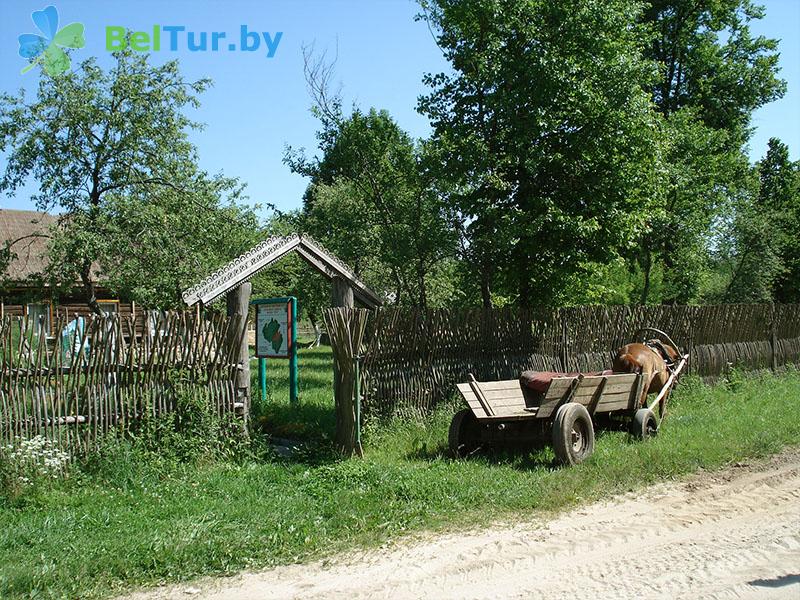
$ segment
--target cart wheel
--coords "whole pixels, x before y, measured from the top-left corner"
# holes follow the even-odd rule
[[[584,406],[578,403],[571,402],[563,405],[557,411],[552,428],[553,447],[556,455],[557,461],[563,465],[575,465],[581,463],[593,453],[594,445],[594,429],[590,415]]]
[[[463,409],[455,414],[451,422],[449,430],[448,441],[449,448],[453,456],[457,458],[462,458],[474,452],[480,446],[480,426],[476,418],[470,409]]]
[[[658,422],[653,411],[648,408],[640,408],[635,414],[631,423],[632,435],[638,439],[645,439],[653,437],[657,434],[658,428]]]

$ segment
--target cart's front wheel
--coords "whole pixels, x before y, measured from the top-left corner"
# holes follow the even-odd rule
[[[480,426],[478,420],[470,409],[463,409],[455,414],[450,424],[448,440],[449,448],[452,455],[457,458],[462,458],[477,450],[480,445]]]
[[[635,414],[631,424],[633,436],[639,439],[645,439],[653,437],[657,434],[658,426],[658,421],[653,411],[648,408],[640,408]]]
[[[594,429],[590,415],[584,406],[578,403],[571,402],[563,405],[558,409],[553,423],[552,432],[553,446],[558,462],[564,465],[575,465],[581,463],[593,453],[594,445]]]

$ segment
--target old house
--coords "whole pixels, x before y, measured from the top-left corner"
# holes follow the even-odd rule
[[[50,261],[58,258],[48,256],[48,244],[51,229],[59,224],[57,217],[43,212],[20,210],[0,209],[0,315],[25,315],[44,322],[48,334],[57,315],[70,319],[77,315],[87,315],[91,313],[82,293],[80,281],[76,281],[73,290],[53,290],[43,275]],[[134,303],[120,301],[104,285],[101,277],[97,287],[98,302],[102,310],[107,313],[128,314],[135,313],[136,307]]]

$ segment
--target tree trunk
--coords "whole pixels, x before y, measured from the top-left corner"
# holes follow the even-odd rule
[[[491,300],[490,280],[491,278],[489,268],[486,264],[481,265],[480,280],[480,288],[483,308],[488,309],[492,307]]]
[[[321,345],[322,332],[321,329],[314,313],[309,312],[309,319],[311,324],[314,331],[314,340],[309,346],[309,348],[315,348]]]
[[[523,268],[519,270],[520,277],[518,289],[519,289],[519,298],[518,305],[524,308],[529,308],[532,304],[532,297],[530,280]]]
[[[80,272],[80,275],[83,285],[87,304],[92,312],[97,315],[102,315],[103,313],[97,300],[95,284],[91,277],[91,261],[83,265]]]
[[[644,270],[644,283],[642,292],[640,298],[640,304],[643,305],[647,304],[651,285],[652,256],[649,250],[647,250],[644,257],[644,264],[642,265]]]
[[[332,306],[337,307],[354,308],[354,298],[353,291],[348,282],[344,279],[335,275],[332,279]]]
[[[425,274],[423,266],[421,261],[419,261],[417,267],[417,274],[419,290],[419,303],[420,307],[424,309],[427,308],[427,298],[426,291]]]

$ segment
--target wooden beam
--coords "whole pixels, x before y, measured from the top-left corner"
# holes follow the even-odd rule
[[[231,327],[228,337],[228,343],[239,347],[233,355],[235,362],[239,364],[235,377],[236,398],[235,402],[245,403],[243,412],[246,420],[249,414],[250,386],[250,365],[247,329],[249,317],[249,306],[252,286],[248,281],[227,293],[227,316],[232,317],[239,317],[238,328]]]
[[[354,308],[354,297],[353,290],[346,279],[335,275],[332,279],[332,306],[335,307]]]
[[[591,400],[587,406],[587,410],[591,416],[593,415],[602,397],[608,381],[608,377],[603,377],[602,381],[598,386]]]
[[[664,407],[659,406],[660,410],[659,414],[661,419],[663,418],[663,414],[666,408],[666,397],[671,390],[676,380],[680,373],[687,364],[689,356],[688,354],[683,356],[680,362],[674,371],[673,371],[664,387],[660,391],[653,403],[650,406],[651,410],[658,405],[664,402]]]
[[[325,266],[320,271],[324,274],[331,273],[348,280],[356,295],[365,306],[375,308],[382,304],[382,299],[357,277],[355,273],[344,263],[320,244],[308,236],[301,236],[301,242],[298,248],[298,253],[307,260],[315,261],[310,264],[320,264]]]
[[[186,304],[191,306],[198,302],[205,304],[212,302],[222,295],[235,288],[243,282],[248,280],[261,270],[278,260],[296,248],[300,242],[300,238],[297,234],[292,236],[273,236],[262,242],[249,251],[235,259],[196,285],[186,290],[183,294],[183,299]]]
[[[476,379],[472,373],[469,373],[468,377],[468,381],[471,388],[476,397],[481,405],[487,416],[494,416],[494,412],[490,405],[486,399]]]

